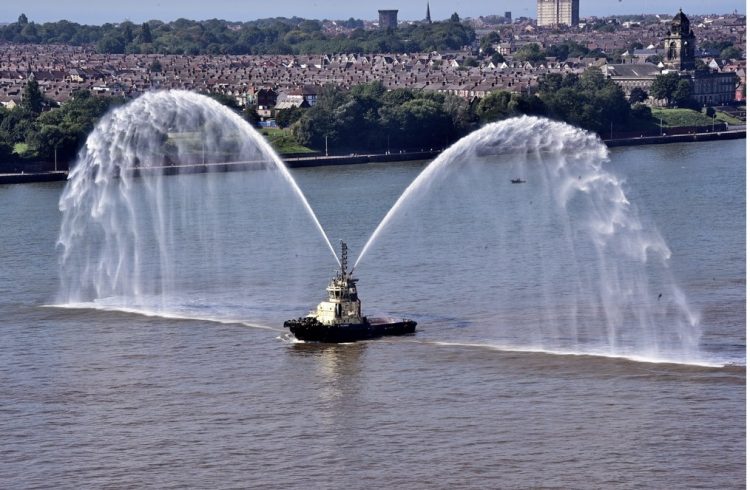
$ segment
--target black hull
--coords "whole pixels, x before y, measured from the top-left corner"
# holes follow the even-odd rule
[[[405,335],[415,333],[416,322],[411,320],[394,321],[390,320],[366,320],[362,323],[356,324],[343,324],[332,326],[327,326],[312,318],[301,318],[284,322],[284,327],[289,328],[291,332],[298,340],[331,343],[351,342],[389,336]]]

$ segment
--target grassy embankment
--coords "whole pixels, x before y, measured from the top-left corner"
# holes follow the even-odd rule
[[[746,122],[736,118],[724,112],[716,111],[716,117],[717,121],[721,121],[725,122],[730,125],[742,125],[746,124]]]
[[[693,127],[700,127],[711,126],[713,121],[717,124],[725,122],[731,125],[743,125],[746,123],[726,113],[717,111],[715,121],[702,112],[689,109],[674,108],[652,108],[652,117],[648,120],[633,120],[627,129],[634,132],[641,131],[645,135],[654,135],[659,133],[660,128],[684,127],[688,128]]]
[[[272,128],[263,128],[260,132],[269,142],[278,154],[282,155],[287,154],[295,154],[316,153],[314,150],[298,144],[288,129]],[[195,138],[194,145],[196,153],[201,151],[201,145],[198,138],[192,133],[187,133],[181,137],[173,134],[170,136],[172,140],[179,138],[190,140]],[[26,143],[15,143],[13,152],[22,157],[28,157],[29,145]]]
[[[712,118],[701,112],[688,109],[674,109],[654,108],[652,111],[653,118],[657,121],[662,118],[664,127],[677,127],[681,126],[685,127],[694,126],[708,126],[712,124]],[[745,123],[724,112],[716,111],[716,122],[725,122],[732,125],[741,125]]]
[[[311,154],[318,153],[314,150],[298,144],[292,135],[290,130],[277,128],[263,128],[258,131],[264,136],[279,155],[292,154]],[[188,148],[197,153],[202,152],[202,145],[201,138],[199,133],[184,133],[180,134],[170,134],[171,141],[181,140],[186,143]],[[227,159],[231,159],[233,155],[227,155]]]
[[[314,150],[298,144],[288,129],[274,128],[263,128],[260,132],[269,142],[280,155],[289,154],[316,153]]]
[[[701,126],[711,125],[713,119],[700,112],[689,109],[669,109],[655,108],[651,110],[654,120],[662,120],[664,127],[678,127]]]

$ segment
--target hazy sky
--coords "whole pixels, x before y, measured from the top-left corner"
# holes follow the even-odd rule
[[[365,19],[377,19],[377,9],[395,8],[399,10],[399,19],[420,19],[424,17],[427,1],[397,0],[353,1],[347,0],[103,0],[1,0],[0,5],[0,22],[14,22],[21,13],[25,13],[30,21],[43,22],[65,19],[81,23],[97,24],[127,20],[142,22],[149,19],[172,20],[181,17],[198,20],[214,18],[239,21],[278,16],[323,19],[346,19],[350,17]],[[676,13],[680,7],[688,14],[728,13],[736,10],[744,14],[746,10],[745,0],[580,0],[580,16],[649,13]],[[456,10],[460,16],[475,17],[511,11],[514,18],[521,16],[536,17],[536,0],[431,0],[430,4],[433,20],[447,19]]]

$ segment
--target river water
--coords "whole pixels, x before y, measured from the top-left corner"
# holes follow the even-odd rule
[[[250,317],[259,310],[237,305],[236,318],[219,315],[210,304],[192,305],[193,318],[150,316],[120,311],[54,307],[59,287],[56,243],[61,218],[57,207],[63,183],[0,186],[0,251],[0,480],[4,488],[160,487],[399,488],[745,488],[745,350],[745,140],[612,149],[606,170],[625,179],[626,195],[659,230],[671,250],[670,267],[676,281],[700,317],[702,364],[653,363],[601,356],[503,350],[473,334],[466,308],[456,304],[454,317],[434,318],[429,312],[452,304],[452,271],[429,270],[437,293],[395,305],[384,302],[388,285],[378,273],[378,262],[364,260],[360,273],[365,311],[409,314],[420,322],[416,336],[333,346],[289,342],[279,324],[312,305],[271,299],[259,322]],[[426,164],[404,163],[299,169],[292,172],[331,238],[346,238],[352,250],[359,251],[384,214]],[[231,174],[179,176],[173,179],[215,178],[217,187],[233,185]],[[324,267],[311,298],[319,298],[334,262]],[[242,260],[242,248],[224,257],[227,262]],[[465,236],[456,239],[457,254],[466,248]]]

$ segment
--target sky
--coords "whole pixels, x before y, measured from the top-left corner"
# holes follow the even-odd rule
[[[169,21],[182,17],[194,20],[216,18],[235,21],[244,21],[270,17],[290,17],[295,16],[314,19],[347,19],[351,17],[375,21],[378,9],[399,9],[399,20],[416,20],[424,18],[426,10],[426,0],[380,0],[370,1],[334,0],[72,0],[1,0],[0,5],[0,22],[15,22],[21,13],[25,13],[29,20],[40,23],[64,19],[85,24],[98,24],[128,20],[139,23],[151,19]],[[674,14],[681,8],[689,15],[738,12],[744,14],[746,10],[745,0],[580,0],[580,17],[623,14],[658,13]],[[494,14],[501,15],[506,11],[511,11],[514,18],[521,16],[536,18],[536,0],[431,0],[430,5],[433,20],[447,19],[455,11],[462,17],[475,17]]]

